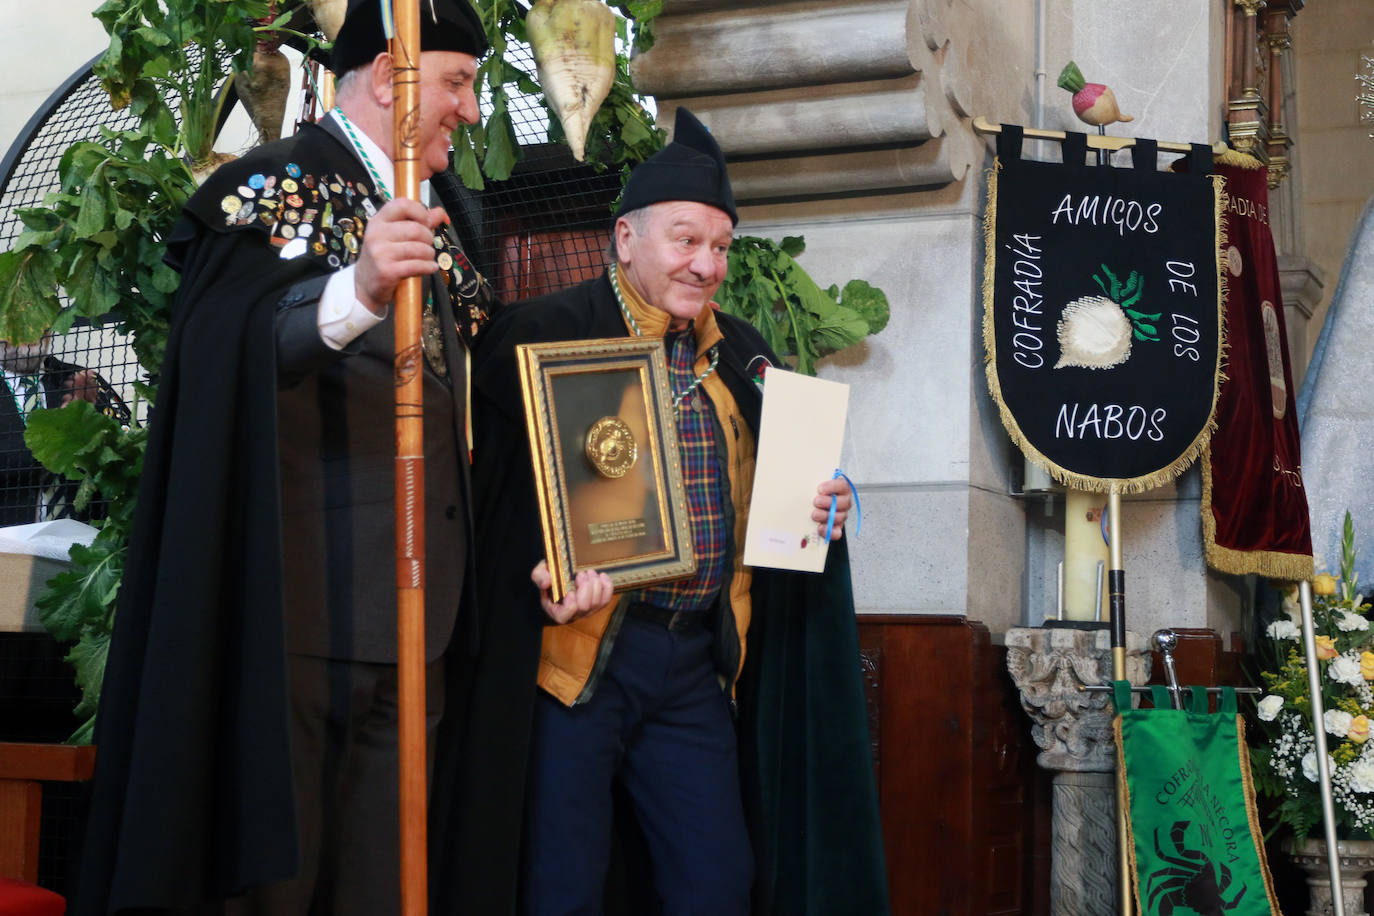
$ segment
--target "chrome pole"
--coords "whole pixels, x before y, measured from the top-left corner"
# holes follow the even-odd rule
[[[1329,873],[1332,891],[1332,913],[1336,916],[1344,916],[1343,901],[1336,822],[1331,787],[1331,779],[1326,740],[1319,664],[1316,652],[1312,605],[1311,581],[1305,580],[1299,584],[1299,590],[1302,618],[1302,628],[1312,712],[1318,775],[1326,839]]]

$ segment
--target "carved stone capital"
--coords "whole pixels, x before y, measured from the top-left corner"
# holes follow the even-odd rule
[[[1286,157],[1271,156],[1267,166],[1268,172],[1267,184],[1271,190],[1277,187],[1290,173],[1290,163]]]
[[[1022,707],[1032,719],[1032,738],[1042,750],[1036,761],[1044,768],[1061,771],[1111,772],[1115,767],[1115,750],[1111,726],[1113,710],[1108,691],[1086,692],[1079,687],[1110,684],[1112,672],[1110,637],[1108,631],[1047,627],[1039,628],[1015,628],[1007,632],[1007,666],[1020,692]],[[1148,677],[1150,656],[1140,635],[1127,631],[1126,678],[1133,684],[1143,684]]]

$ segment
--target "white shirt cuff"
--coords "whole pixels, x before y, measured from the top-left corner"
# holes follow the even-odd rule
[[[349,266],[334,273],[327,282],[317,306],[317,325],[322,339],[326,345],[335,350],[342,350],[363,333],[385,320],[389,313],[389,307],[384,315],[378,316],[356,298],[354,283],[354,266]]]

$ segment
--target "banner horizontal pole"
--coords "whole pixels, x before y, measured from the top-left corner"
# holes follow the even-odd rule
[[[1109,150],[1115,152],[1132,147],[1136,144],[1138,138],[1113,136],[1102,134],[1085,133],[1088,148]],[[1064,140],[1067,135],[1064,131],[1025,127],[1022,132],[1026,139],[1060,141]],[[978,134],[993,135],[1001,133],[1001,125],[989,121],[985,116],[979,115],[973,119],[973,127]],[[1168,141],[1157,141],[1158,149],[1173,152],[1190,153],[1193,147],[1187,143]],[[1212,145],[1213,154],[1219,155],[1230,149],[1224,143],[1218,142]]]
[[[1249,687],[1235,687],[1231,688],[1218,686],[1205,688],[1208,694],[1219,694],[1228,689],[1234,690],[1237,695],[1251,694],[1256,695],[1264,692],[1261,688]],[[1077,685],[1077,690],[1081,692],[1104,692],[1113,690],[1112,685]],[[1131,686],[1131,693],[1147,694],[1152,691],[1152,685]],[[1184,687],[1185,691],[1193,689],[1190,687]]]

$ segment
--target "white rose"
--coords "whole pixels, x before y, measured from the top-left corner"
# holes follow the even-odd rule
[[[1271,721],[1275,720],[1284,702],[1283,697],[1276,695],[1271,695],[1264,697],[1257,705],[1257,709],[1259,718],[1264,721]]]
[[[1363,684],[1364,680],[1358,656],[1350,652],[1333,659],[1328,669],[1328,676],[1334,682],[1347,684],[1351,686],[1359,686]]]
[[[1337,626],[1340,630],[1348,632],[1368,630],[1370,626],[1370,621],[1361,615],[1342,610],[1339,617],[1336,622]]]
[[[1290,620],[1285,619],[1283,620],[1277,620],[1270,624],[1266,631],[1271,638],[1278,639],[1288,639],[1295,640],[1300,637],[1300,631],[1297,625]]]
[[[1362,757],[1349,767],[1349,785],[1354,792],[1368,793],[1374,792],[1374,761]]]
[[[1338,736],[1344,737],[1348,734],[1353,718],[1351,714],[1339,709],[1325,710],[1323,721],[1327,733]]]
[[[1308,751],[1303,757],[1301,763],[1302,771],[1308,780],[1313,782],[1317,782],[1319,776],[1315,751]],[[1336,769],[1336,764],[1334,758],[1328,753],[1328,772],[1334,777]]]

